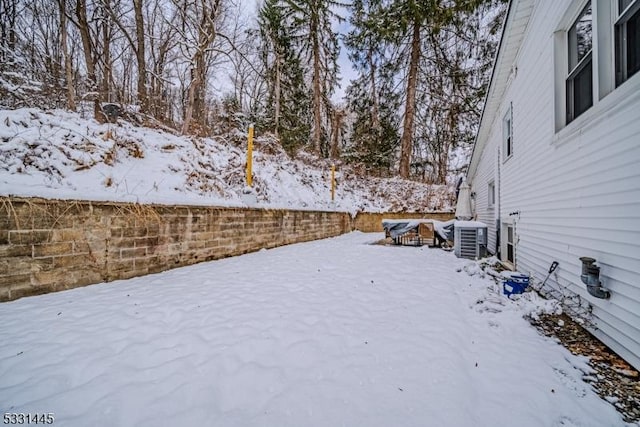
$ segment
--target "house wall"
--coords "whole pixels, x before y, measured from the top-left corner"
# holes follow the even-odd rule
[[[472,183],[472,190],[475,194],[473,202],[477,220],[487,224],[488,228],[488,250],[493,254],[497,254],[497,229],[496,224],[500,213],[499,202],[499,182],[497,178],[497,153],[499,145],[494,137],[486,148],[486,158],[479,164],[477,172]],[[488,185],[492,180],[496,185],[495,191],[496,201],[494,206],[489,206]]]
[[[592,306],[593,333],[636,367],[640,369],[640,75],[636,74],[620,87],[600,99],[587,111],[573,122],[556,132],[557,91],[555,77],[554,36],[569,8],[576,8],[576,1],[538,1],[534,9],[519,52],[513,65],[514,72],[490,131],[488,142],[482,151],[479,165],[469,179],[476,194],[476,216],[491,227],[494,214],[487,209],[486,192],[488,181],[497,174],[496,151],[502,144],[502,114],[513,103],[514,154],[509,160],[499,162],[500,186],[498,211],[502,219],[513,220],[516,233],[516,269],[528,273],[539,283],[543,280],[552,261],[559,261],[559,267],[549,280],[551,285],[579,296]],[[597,299],[588,294],[580,279],[582,256],[594,257],[601,268],[601,282],[612,293],[609,300]]]

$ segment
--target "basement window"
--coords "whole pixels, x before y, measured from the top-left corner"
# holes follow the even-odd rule
[[[513,225],[506,225],[506,257],[505,261],[509,263],[515,267],[515,248],[514,229]]]

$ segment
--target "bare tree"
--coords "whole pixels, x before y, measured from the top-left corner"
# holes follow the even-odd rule
[[[196,123],[200,126],[206,125],[206,105],[205,101],[207,84],[207,73],[213,51],[212,46],[218,34],[218,26],[223,17],[222,0],[172,0],[177,12],[177,23],[173,25],[179,37],[178,43],[183,54],[187,58],[188,76],[188,87],[184,102],[184,117],[181,132],[186,134],[193,130]]]
[[[266,71],[265,63],[261,60],[259,49],[255,49],[260,43],[260,32],[253,29],[247,29],[247,24],[243,18],[244,11],[240,5],[229,21],[235,23],[219,36],[226,40],[225,54],[232,68],[229,76],[234,88],[234,95],[240,109],[250,121],[255,121],[258,114],[262,114],[264,110],[264,102],[268,95],[265,77]]]
[[[94,99],[94,115],[95,119],[102,123],[107,120],[101,109],[101,97],[98,88],[96,69],[96,58],[94,54],[94,48],[95,42],[91,34],[87,12],[87,5],[86,0],[76,0],[75,13],[76,21],[71,20],[77,27],[81,37],[87,75],[88,85]]]
[[[0,0],[0,46],[3,51],[6,49],[14,50],[17,40],[17,33],[16,29],[17,19],[20,12],[20,0]],[[1,62],[5,63],[5,57],[0,57]]]
[[[72,58],[69,52],[68,45],[68,35],[66,11],[66,0],[57,0],[60,13],[60,17],[61,45],[64,56],[65,80],[66,85],[67,107],[74,112],[76,110],[75,93],[73,82],[73,71]]]
[[[169,120],[171,116],[169,95],[171,84],[168,77],[169,64],[175,61],[176,53],[177,35],[176,28],[172,23],[176,22],[177,12],[175,8],[167,7],[160,1],[155,0],[146,10],[146,27],[149,39],[147,50],[149,57],[149,67],[148,72],[150,81],[148,95],[150,106],[150,113],[158,119],[164,121]]]
[[[135,37],[132,34],[132,29],[128,28],[125,21],[129,14],[127,10],[121,10],[109,0],[101,0],[103,6],[111,19],[118,27],[126,39],[135,56],[138,70],[137,75],[137,91],[141,112],[146,113],[149,108],[149,103],[147,91],[147,78],[146,51],[145,46],[146,42],[144,16],[143,13],[143,0],[133,0],[133,10]]]

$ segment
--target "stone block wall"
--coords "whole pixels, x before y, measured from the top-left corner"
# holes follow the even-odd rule
[[[451,213],[410,214],[406,213],[358,213],[354,219],[348,213],[332,212],[203,207],[191,206],[164,206],[82,201],[71,201],[0,197],[0,301],[4,301],[103,282],[134,277],[267,248],[330,237],[356,230],[367,232],[382,232],[381,222],[383,218],[429,218],[447,220],[453,217]]]
[[[332,212],[220,208],[183,206],[149,206],[133,204],[8,198],[0,198],[0,301],[83,286],[90,284],[134,277],[178,267],[288,244],[325,238],[345,233],[353,230],[353,220],[348,213]]]
[[[447,221],[454,218],[454,213],[452,212],[411,213],[404,212],[400,213],[373,213],[359,212],[355,218],[354,223],[354,229],[365,232],[383,232],[382,223],[382,219],[432,219],[442,221]]]

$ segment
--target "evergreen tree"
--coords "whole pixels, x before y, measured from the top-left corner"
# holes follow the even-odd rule
[[[412,169],[431,182],[444,184],[449,174],[449,159],[452,152],[460,147],[467,150],[472,146],[479,121],[493,58],[497,43],[497,29],[502,18],[503,4],[501,0],[484,2],[448,11],[450,14],[437,31],[429,31],[423,39],[423,50],[430,54],[424,56],[420,64],[418,78],[419,98],[413,148],[415,154]],[[482,23],[490,22],[488,27]]]
[[[425,41],[439,34],[443,28],[450,26],[464,13],[471,13],[484,3],[491,0],[455,0],[451,1],[437,0],[393,0],[385,3],[379,14],[382,23],[380,30],[385,39],[402,51],[400,57],[405,59],[407,72],[404,78],[406,87],[399,171],[401,177],[408,178],[410,174],[412,152],[414,151],[415,136],[416,102],[418,98],[420,64],[426,57],[430,56],[437,47],[433,45],[425,45]]]
[[[399,138],[398,130],[400,121],[397,112],[401,103],[398,95],[388,91],[388,87],[381,87],[378,94],[379,104],[379,121],[376,127],[373,121],[373,114],[374,104],[369,89],[367,76],[361,77],[350,84],[346,94],[350,110],[354,116],[351,135],[351,143],[345,153],[346,160],[362,163],[366,166],[368,171],[380,174],[389,174],[395,163],[395,152],[398,148]]]
[[[352,11],[350,22],[353,28],[345,39],[345,45],[349,51],[349,58],[359,71],[358,77],[352,82],[347,90],[347,99],[354,118],[351,136],[351,145],[345,154],[349,160],[363,162],[369,170],[389,172],[394,163],[394,154],[399,142],[398,125],[399,96],[395,93],[393,68],[385,56],[385,45],[380,29],[380,23],[376,14],[380,12],[381,0],[355,0],[352,4]]]
[[[331,116],[331,107],[330,98],[337,83],[337,74],[338,70],[337,61],[339,51],[338,38],[332,27],[333,21],[342,19],[331,9],[342,5],[338,2],[333,0],[285,0],[285,4],[291,13],[295,44],[302,54],[303,63],[310,64],[311,96],[311,102],[313,114],[312,135],[314,152],[327,156],[328,152],[328,121]]]
[[[268,89],[265,124],[266,128],[272,130],[286,150],[291,151],[301,146],[309,139],[311,126],[310,118],[311,114],[310,103],[310,97],[306,87],[304,70],[301,64],[300,52],[296,48],[292,13],[290,8],[281,0],[266,0],[259,12],[258,20],[262,42],[262,58],[266,72],[265,77]]]

